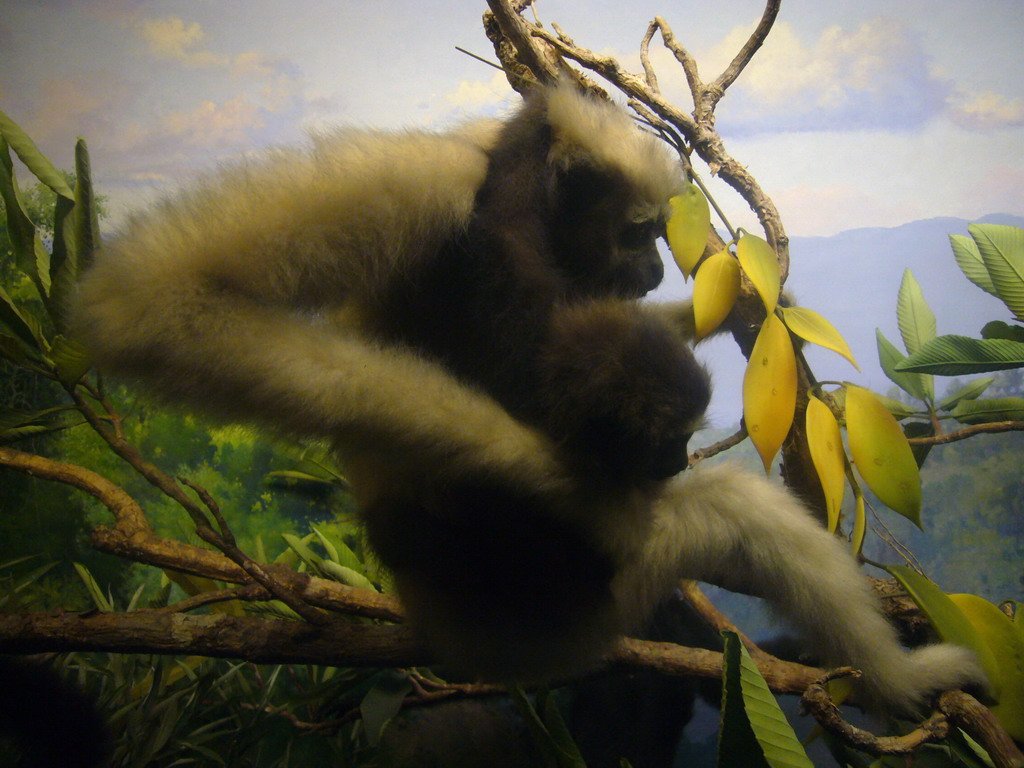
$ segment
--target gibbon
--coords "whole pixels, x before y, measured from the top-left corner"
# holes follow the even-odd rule
[[[219,416],[332,442],[349,474],[371,545],[390,570],[410,620],[439,659],[455,671],[497,681],[538,681],[592,667],[621,634],[639,626],[683,577],[765,597],[801,629],[826,661],[862,668],[864,696],[879,707],[913,713],[932,692],[983,679],[969,652],[946,644],[911,652],[901,647],[852,559],[785,488],[731,466],[700,466],[685,472],[687,442],[709,402],[709,379],[686,344],[686,306],[641,305],[637,300],[661,282],[664,270],[656,246],[681,178],[676,162],[620,109],[562,84],[537,90],[505,123],[477,123],[446,133],[345,130],[315,137],[311,149],[282,149],[236,164],[130,220],[83,277],[73,314],[76,332],[102,368],[142,380],[157,392]]]

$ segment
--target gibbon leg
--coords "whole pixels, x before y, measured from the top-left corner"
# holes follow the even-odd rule
[[[652,523],[637,561],[623,570],[615,590],[621,604],[643,593],[652,605],[681,578],[692,578],[766,599],[780,615],[794,624],[825,664],[854,666],[862,671],[861,693],[873,710],[907,714],[918,714],[930,693],[984,681],[984,674],[969,651],[946,643],[911,651],[900,646],[894,628],[883,618],[876,597],[843,544],[812,519],[805,506],[780,485],[730,465],[699,466],[671,480],[655,505]]]

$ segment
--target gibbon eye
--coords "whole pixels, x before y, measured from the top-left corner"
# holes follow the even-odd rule
[[[628,224],[621,230],[619,238],[621,246],[629,249],[638,250],[653,242],[658,233],[658,226],[656,222],[649,220],[634,222]]]

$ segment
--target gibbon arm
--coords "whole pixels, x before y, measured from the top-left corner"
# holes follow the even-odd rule
[[[865,577],[842,543],[816,523],[802,504],[781,485],[726,463],[710,466],[699,465],[671,481],[655,506],[653,523],[633,564],[623,570],[615,587],[623,605],[635,603],[637,594],[646,594],[648,603],[667,593],[680,578],[700,580],[738,592],[765,598],[781,616],[793,624],[824,663],[851,665],[865,673],[859,687],[872,709],[906,714],[920,712],[928,694],[986,680],[970,651],[947,643],[909,651],[899,644],[896,631],[883,616]]]
[[[321,138],[312,152],[281,152],[258,163],[237,166],[130,222],[84,275],[73,311],[75,331],[105,369],[145,381],[155,392],[225,418],[258,423],[294,434],[334,439],[345,454],[370,446],[387,446],[398,466],[404,450],[423,473],[456,465],[493,466],[543,477],[555,471],[547,438],[515,421],[490,398],[456,381],[442,366],[395,345],[377,344],[360,331],[359,316],[364,306],[372,307],[376,289],[407,259],[421,258],[463,226],[487,163],[477,143],[458,136],[372,133]]]

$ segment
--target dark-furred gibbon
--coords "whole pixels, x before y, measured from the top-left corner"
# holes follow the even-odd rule
[[[968,651],[946,644],[909,652],[900,646],[854,561],[784,487],[725,464],[685,469],[687,441],[708,404],[710,384],[684,339],[686,308],[637,303],[663,276],[656,244],[681,178],[675,160],[620,109],[563,84],[537,90],[507,122],[472,124],[447,133],[348,130],[317,136],[310,148],[275,151],[237,163],[133,218],[104,248],[82,281],[74,311],[75,329],[102,368],[141,380],[163,395],[226,418],[332,442],[348,472],[372,546],[389,568],[412,623],[441,662],[462,673],[500,681],[535,681],[592,667],[620,635],[640,625],[683,577],[765,597],[803,632],[823,660],[863,669],[863,695],[880,707],[911,713],[934,691],[983,679]]]

